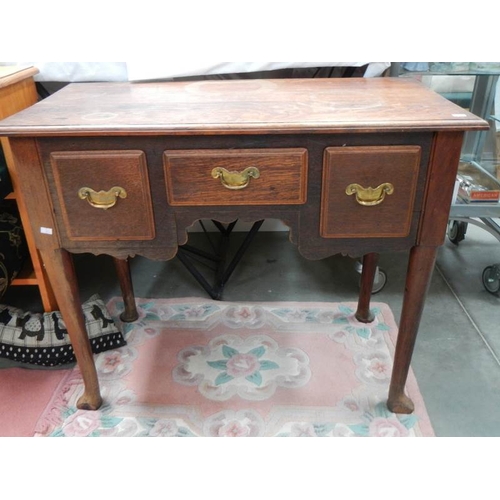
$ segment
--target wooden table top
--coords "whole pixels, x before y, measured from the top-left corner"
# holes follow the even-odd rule
[[[38,69],[32,66],[0,66],[0,88],[3,88],[33,76],[39,73]]]
[[[0,123],[0,135],[106,135],[215,134],[385,132],[399,132],[411,130],[468,130],[489,128],[486,122],[428,89],[419,82],[405,78],[350,78],[341,79],[225,80],[211,80],[191,82],[131,83],[77,83],[71,84],[30,108]]]

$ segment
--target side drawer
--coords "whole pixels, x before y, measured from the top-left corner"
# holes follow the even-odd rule
[[[421,146],[378,146],[336,147],[326,148],[324,155],[320,226],[320,235],[325,238],[357,238],[404,237],[409,235],[413,216],[421,153]]]
[[[303,148],[290,148],[288,149],[251,149],[229,150],[173,150],[164,152],[164,165],[168,201],[171,206],[224,206],[247,205],[289,205],[305,203],[307,188],[307,150]]]
[[[50,158],[63,221],[68,238],[77,241],[122,240],[152,240],[155,235],[153,213],[145,152],[133,150],[119,151],[88,151],[54,152],[50,154]]]

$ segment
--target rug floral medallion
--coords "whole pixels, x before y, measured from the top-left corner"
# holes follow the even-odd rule
[[[397,327],[390,309],[384,304],[373,304],[375,322],[363,325],[354,318],[355,303],[236,303],[211,301],[203,299],[137,300],[140,317],[134,324],[120,324],[118,317],[123,308],[122,300],[113,299],[107,307],[126,336],[127,346],[95,355],[104,405],[96,412],[78,410],[75,403],[84,389],[79,370],[75,368],[61,384],[37,424],[36,436],[312,436],[394,436],[405,437],[434,435],[415,377],[410,373],[407,389],[417,408],[413,415],[395,415],[386,406]]]

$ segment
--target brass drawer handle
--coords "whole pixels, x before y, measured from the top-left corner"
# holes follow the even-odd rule
[[[116,186],[107,191],[101,191],[97,192],[92,189],[87,187],[82,187],[78,192],[79,199],[85,200],[85,198],[92,207],[98,208],[106,210],[112,207],[116,204],[118,197],[123,198],[127,198],[127,193],[125,189],[121,187]]]
[[[251,178],[257,179],[261,176],[257,167],[249,167],[241,172],[235,172],[237,171],[230,172],[222,167],[217,167],[212,170],[211,174],[214,179],[216,179],[220,177],[222,185],[228,189],[235,190],[243,189],[248,186]]]
[[[394,191],[394,186],[390,183],[384,183],[375,188],[369,187],[365,188],[358,184],[351,184],[346,187],[346,195],[356,195],[356,201],[360,204],[366,206],[372,206],[380,204],[384,201],[386,194],[391,195]]]

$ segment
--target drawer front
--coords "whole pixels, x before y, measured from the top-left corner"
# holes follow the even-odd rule
[[[251,149],[229,150],[173,150],[164,152],[164,164],[168,201],[171,206],[216,206],[251,205],[289,205],[305,203],[307,186],[307,150],[302,148],[291,148],[289,149]]]
[[[126,151],[91,151],[53,152],[50,156],[58,198],[66,232],[69,239],[78,241],[109,240],[149,240],[155,237],[153,215],[149,182],[145,155],[142,151],[128,150]]]
[[[421,152],[420,146],[361,146],[359,147],[334,147],[325,149],[324,160],[321,208],[320,233],[323,238],[356,238],[405,237],[409,235],[413,216]]]

